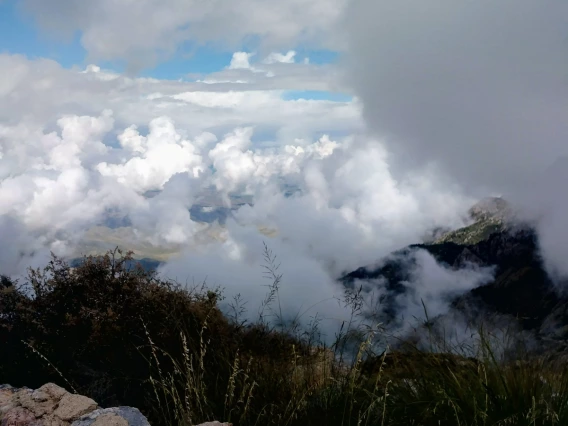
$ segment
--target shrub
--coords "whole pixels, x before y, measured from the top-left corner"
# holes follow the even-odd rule
[[[182,288],[177,284],[159,279],[153,274],[139,267],[127,268],[125,263],[131,259],[131,253],[124,255],[119,251],[113,251],[99,258],[87,257],[79,267],[73,268],[55,257],[44,270],[32,270],[26,283],[12,283],[4,278],[0,296],[0,381],[15,385],[39,386],[49,380],[60,382],[65,378],[69,383],[60,383],[91,396],[104,405],[123,403],[141,406],[146,405],[147,391],[144,385],[149,376],[148,355],[148,334],[164,349],[172,353],[180,352],[179,331],[182,327],[193,345],[199,337],[206,317],[209,325],[203,337],[208,340],[212,351],[219,353],[226,351],[232,338],[229,325],[216,307],[217,293]],[[46,360],[61,372],[45,367]]]
[[[116,250],[99,257],[86,257],[75,269],[55,256],[43,270],[30,270],[27,281],[19,284],[4,276],[0,282],[0,382],[19,386],[38,387],[50,380],[91,397],[104,406],[127,405],[138,407],[158,423],[176,412],[169,400],[160,407],[163,395],[156,396],[154,378],[161,377],[164,386],[166,378],[176,377],[177,390],[168,389],[170,399],[176,393],[202,407],[194,420],[225,412],[225,389],[235,371],[236,354],[239,353],[240,366],[245,366],[267,380],[256,380],[255,387],[262,400],[257,396],[247,409],[266,410],[265,400],[290,396],[285,383],[293,351],[302,353],[302,344],[285,333],[277,333],[264,324],[244,326],[231,323],[220,313],[216,303],[222,296],[218,290],[208,289],[205,285],[189,287],[159,278],[139,265],[132,267],[132,254]],[[190,367],[199,369],[202,401],[198,400],[194,389],[186,389],[187,383],[178,380],[183,367],[189,367],[188,359],[195,363]],[[241,402],[236,401],[232,410],[236,411]]]
[[[453,353],[425,353],[409,343],[400,346],[401,350],[376,356],[371,349],[376,331],[346,327],[332,348],[319,347],[312,337],[318,333],[293,334],[280,322],[272,329],[264,320],[254,325],[230,320],[222,315],[217,305],[222,298],[221,292],[201,286],[189,288],[160,278],[138,266],[132,268],[132,255],[115,250],[101,257],[87,257],[74,269],[56,257],[42,270],[32,270],[23,284],[0,276],[0,383],[37,388],[49,380],[93,398],[103,406],[128,405],[139,407],[154,425],[189,425],[215,419],[230,421],[235,425],[315,426],[456,425],[470,426],[503,425],[568,425],[568,370],[562,356],[552,362],[540,357],[509,361],[496,356],[481,332],[477,358],[465,358],[456,349]],[[279,279],[266,297],[269,303],[278,297]],[[345,347],[352,347],[353,337],[359,341],[355,354],[345,354]],[[452,352],[451,344],[431,345]]]

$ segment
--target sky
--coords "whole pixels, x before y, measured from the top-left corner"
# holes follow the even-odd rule
[[[70,0],[0,0],[0,232],[12,242],[0,250],[0,269],[4,274],[21,275],[26,267],[43,265],[51,252],[67,257],[77,256],[94,238],[131,247],[143,255],[168,259],[160,273],[182,281],[203,280],[224,287],[229,297],[240,294],[256,307],[266,292],[261,268],[263,241],[278,255],[284,275],[282,295],[284,309],[291,316],[315,306],[328,321],[338,323],[349,314],[337,301],[343,291],[336,281],[341,274],[378,261],[392,251],[418,241],[436,226],[458,227],[466,223],[465,212],[478,198],[502,194],[535,223],[541,237],[541,252],[551,273],[565,277],[568,233],[566,192],[568,144],[568,4],[562,0],[517,0],[461,2],[446,0],[209,0],[99,0],[81,3]],[[425,255],[421,255],[415,282],[440,314],[448,307],[438,302],[456,281],[461,292],[487,281],[489,271],[449,271]],[[227,207],[233,194],[247,194],[254,205],[241,207],[225,225],[194,222],[188,210],[211,188]],[[109,217],[124,219],[125,226],[113,230],[103,227]],[[418,313],[417,300],[405,302],[409,313]],[[283,192],[282,183],[299,189],[292,197]]]

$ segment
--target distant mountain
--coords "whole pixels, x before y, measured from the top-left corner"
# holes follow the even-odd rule
[[[455,270],[471,265],[495,267],[494,280],[451,300],[452,310],[464,312],[474,321],[483,315],[497,314],[515,318],[523,329],[533,331],[541,336],[563,339],[568,336],[568,298],[556,290],[561,283],[554,283],[546,272],[539,254],[537,235],[530,225],[517,223],[509,206],[502,198],[490,198],[482,201],[471,208],[469,213],[473,221],[469,226],[446,233],[432,243],[411,245],[390,255],[373,266],[362,267],[341,277],[341,282],[349,288],[366,282],[365,289],[373,288],[373,283],[381,286],[381,315],[385,322],[393,321],[398,315],[396,300],[400,294],[408,291],[407,286],[414,263],[411,254],[419,250],[426,250],[441,264]]]

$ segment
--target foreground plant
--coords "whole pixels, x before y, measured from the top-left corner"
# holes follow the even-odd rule
[[[400,342],[393,350],[376,351],[391,339],[381,327],[367,327],[359,320],[362,313],[360,295],[355,291],[345,297],[353,313],[329,348],[319,341],[317,316],[308,330],[300,330],[299,321],[284,322],[278,300],[282,276],[277,271],[272,253],[267,250],[272,282],[258,323],[244,322],[242,308],[236,308],[233,322],[224,316],[218,306],[223,294],[203,286],[187,288],[131,265],[131,255],[113,251],[100,258],[88,257],[75,269],[55,257],[45,269],[31,271],[28,280],[21,284],[2,277],[0,281],[0,383],[34,387],[50,382],[68,385],[104,405],[138,406],[154,425],[190,425],[215,419],[232,422],[236,426],[268,425],[283,426],[329,425],[333,426],[436,425],[568,425],[568,371],[562,356],[554,359],[520,353],[512,359],[496,346],[500,338],[478,329],[475,345],[467,348],[444,340],[430,328],[430,318],[422,328],[427,344]]]

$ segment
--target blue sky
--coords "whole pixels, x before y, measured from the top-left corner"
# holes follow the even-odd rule
[[[71,39],[65,40],[39,30],[31,17],[26,15],[18,5],[16,0],[0,0],[0,53],[21,54],[31,59],[42,58],[48,58],[56,61],[65,68],[78,67],[83,68],[88,64],[86,51],[81,44],[81,35],[78,31]],[[191,49],[178,49],[179,53],[149,69],[142,70],[139,75],[161,79],[179,79],[184,78],[189,74],[199,74],[204,75],[223,70],[230,63],[233,51],[221,51],[218,47],[206,45]],[[308,50],[301,47],[294,47],[296,54],[296,59],[299,63],[308,57],[311,64],[331,64],[338,60],[338,53],[327,50]],[[288,100],[301,99],[326,100],[344,102],[351,100],[349,95],[305,90],[287,92],[284,98]],[[109,69],[121,73],[124,69],[124,65],[118,62],[101,62],[96,64],[105,69]]]
[[[0,52],[25,55],[31,58],[48,58],[56,61],[66,68],[74,66],[84,67],[87,63],[87,53],[81,44],[80,33],[75,34],[72,40],[64,40],[39,31],[32,18],[25,15],[16,4],[17,0],[5,0],[0,2]],[[198,48],[193,54],[181,54],[149,70],[142,70],[141,75],[163,79],[178,79],[189,73],[209,73],[221,70],[230,62],[233,52],[224,52],[208,47]],[[121,71],[123,67],[120,63],[98,63],[100,67]]]
[[[63,66],[67,68],[77,65],[82,65],[86,53],[80,43],[80,35],[78,34],[71,40],[67,41],[59,40],[44,33],[40,33],[36,27],[32,19],[24,15],[19,9],[16,0],[5,0],[0,2],[0,53],[22,54],[32,58],[47,58],[52,59],[58,62]]]
[[[38,27],[33,17],[19,6],[22,0],[0,0],[0,53],[21,54],[30,59],[47,58],[57,62],[66,69],[76,68],[83,69],[93,62],[88,59],[88,53],[81,41],[81,32],[77,31],[73,36],[66,39],[54,35]],[[233,46],[231,50],[221,50],[218,44],[208,44],[193,48],[191,39],[177,46],[177,53],[170,58],[150,68],[141,70],[138,75],[166,80],[179,80],[194,81],[198,79],[207,79],[207,76],[224,70],[228,67],[235,51],[253,51],[258,42],[248,38],[246,44]],[[300,82],[293,90],[284,90],[280,98],[286,101],[303,100],[326,101],[337,105],[352,101],[352,96],[344,93],[315,90],[313,84]],[[291,44],[277,53],[285,54],[291,50],[295,51],[295,62],[302,65],[307,57],[310,65],[332,65],[339,60],[339,53],[322,49],[317,50]],[[252,138],[252,142],[266,145],[277,144],[279,125],[258,125]],[[125,68],[124,63],[116,62],[95,62],[102,69],[122,73]],[[331,129],[320,128],[314,137],[318,137],[325,132],[335,137],[344,136],[344,131],[331,126]],[[251,63],[260,62],[266,53],[251,56]],[[254,124],[254,117],[243,120],[244,125]],[[314,108],[301,103],[289,108]],[[255,87],[242,88],[235,86],[231,90],[250,90]],[[141,130],[146,131],[146,123],[138,123]],[[228,126],[224,131],[229,131],[232,126]],[[285,74],[286,65],[281,68]],[[248,70],[241,70],[245,75]],[[268,90],[280,88],[276,86]]]
[[[286,91],[284,95],[282,96],[284,100],[297,100],[301,99],[312,100],[326,100],[336,102],[348,102],[352,100],[352,96],[346,94],[340,93],[336,93],[320,91],[308,90],[302,91]]]
[[[81,34],[78,32],[68,39],[64,39],[39,30],[32,18],[25,13],[17,4],[17,0],[5,0],[0,2],[0,53],[21,54],[31,59],[48,58],[56,61],[65,68],[77,67],[82,68],[89,64],[87,57],[87,52],[81,44]],[[161,79],[182,79],[191,74],[196,75],[205,75],[223,70],[230,62],[233,55],[233,51],[222,51],[216,46],[206,45],[195,48],[179,48],[177,54],[149,69],[141,70],[139,75]],[[333,93],[309,90],[298,90],[285,92],[284,99],[289,100],[305,99],[344,102],[350,101],[353,97],[340,93]],[[296,61],[301,62],[308,57],[310,64],[318,65],[327,64],[332,64],[338,60],[339,53],[327,50],[311,50],[295,46],[296,56]],[[98,62],[101,68],[120,72],[124,71],[124,64],[117,62]]]
[[[149,70],[144,70],[140,73],[145,76],[163,79],[177,79],[182,78],[188,74],[207,74],[223,70],[231,61],[233,52],[223,51],[216,47],[212,46],[201,46],[192,51],[185,53],[181,53]],[[313,50],[295,49],[298,62],[308,57],[311,64],[327,64],[334,63],[338,58],[338,53],[324,50]],[[107,65],[111,68],[116,69],[116,64],[102,64]]]

